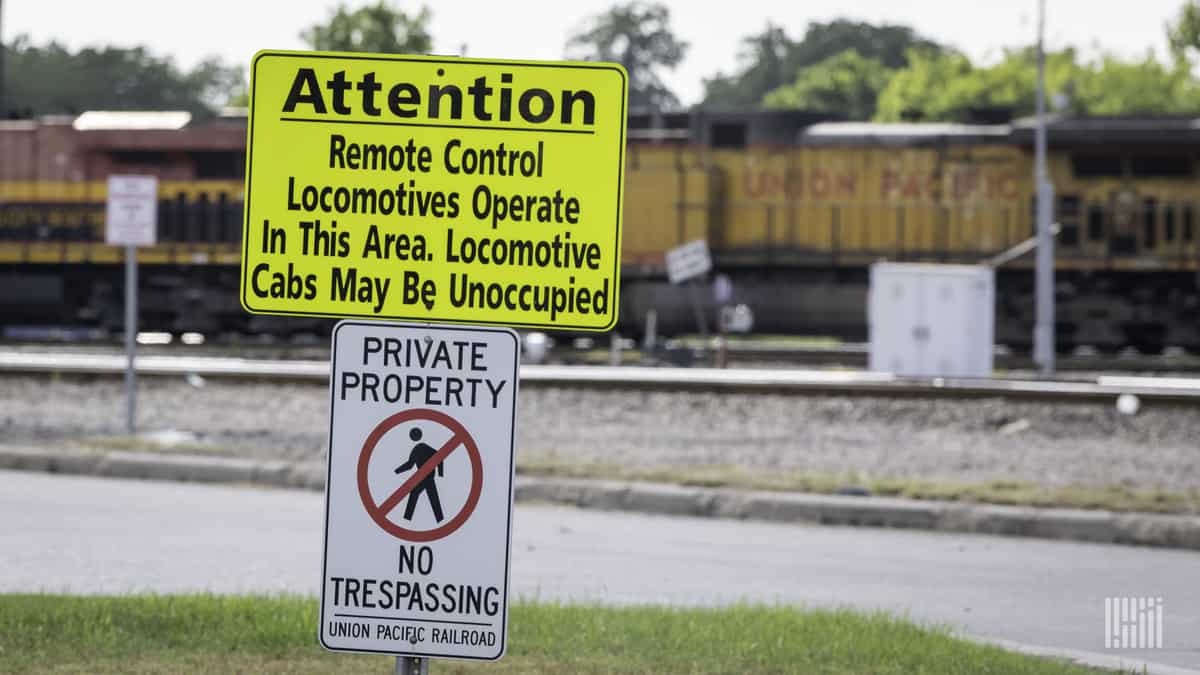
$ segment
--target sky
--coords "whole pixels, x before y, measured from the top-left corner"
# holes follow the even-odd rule
[[[121,46],[144,45],[157,55],[171,55],[179,66],[189,68],[207,56],[217,55],[227,62],[247,64],[259,49],[305,49],[299,35],[304,28],[327,19],[337,2],[329,0],[206,0],[197,3],[160,0],[1,0],[0,39],[7,41],[22,33],[38,44],[54,39],[73,49],[106,44]],[[977,63],[994,63],[1005,48],[1032,44],[1036,30],[1037,0],[739,0],[735,3],[662,0],[670,9],[675,34],[691,45],[684,62],[663,78],[686,105],[700,100],[703,78],[736,69],[740,38],[761,32],[768,20],[782,26],[794,37],[800,37],[809,22],[841,18],[909,25],[924,35],[962,50]],[[462,54],[474,57],[554,60],[563,58],[566,38],[585,18],[612,6],[611,0],[440,0],[431,3],[435,54]],[[1075,45],[1088,58],[1106,49],[1124,57],[1140,57],[1149,50],[1166,59],[1165,24],[1177,14],[1184,0],[1141,0],[1136,3],[1089,0],[1047,0],[1046,35],[1049,49]],[[421,4],[415,0],[391,0],[394,6],[415,11]],[[348,0],[351,7],[369,4],[362,0]]]

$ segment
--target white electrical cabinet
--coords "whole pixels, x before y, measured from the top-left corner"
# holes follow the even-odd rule
[[[868,304],[869,348],[869,366],[870,370],[913,376],[991,377],[993,364],[994,318],[994,272],[990,267],[959,265],[894,263],[876,263],[871,266]]]

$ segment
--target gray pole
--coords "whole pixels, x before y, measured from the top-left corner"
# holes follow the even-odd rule
[[[397,656],[396,660],[395,675],[428,675],[429,671],[429,659],[420,657]]]
[[[703,340],[707,343],[708,339],[708,333],[707,324],[704,311],[698,293],[698,281],[694,279],[685,282],[690,302],[693,308],[698,329]],[[706,343],[705,349],[708,348]]]
[[[1049,377],[1055,374],[1054,244],[1051,228],[1053,205],[1053,188],[1046,173],[1046,148],[1044,63],[1045,59],[1043,41],[1045,12],[1044,0],[1039,0],[1038,8],[1037,72],[1035,147],[1035,172],[1037,235],[1036,283],[1036,321],[1034,339],[1034,359],[1039,364],[1041,375]]]
[[[125,329],[125,342],[127,357],[127,366],[125,375],[126,397],[126,432],[131,436],[135,434],[136,384],[135,360],[137,325],[137,270],[136,247],[128,244],[125,248],[126,266]]]

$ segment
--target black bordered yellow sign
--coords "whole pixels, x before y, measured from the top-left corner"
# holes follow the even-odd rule
[[[618,64],[500,61],[435,57],[261,51],[252,65],[241,289],[242,307],[253,313],[430,321],[589,330],[609,330],[617,321],[627,77]]]

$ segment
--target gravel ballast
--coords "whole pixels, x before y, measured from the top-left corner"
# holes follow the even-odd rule
[[[521,391],[518,407],[518,461],[579,465],[594,464],[637,470],[736,466],[758,471],[793,471],[827,475],[963,481],[1015,480],[1050,485],[1122,486],[1186,491],[1200,485],[1200,413],[1186,406],[1144,406],[1136,416],[1121,415],[1111,403],[1060,404],[983,398],[966,400],[577,389],[526,385]],[[191,384],[182,378],[144,378],[139,381],[139,429],[185,431],[187,450],[206,449],[250,458],[310,461],[325,458],[329,389],[319,385],[211,380]],[[118,379],[5,375],[0,378],[0,437],[4,442],[78,446],[102,445],[123,434],[124,390]]]

